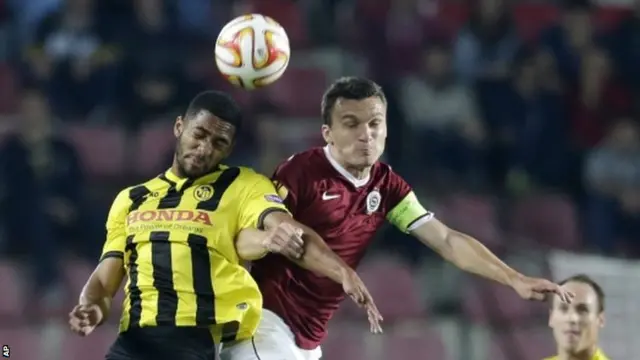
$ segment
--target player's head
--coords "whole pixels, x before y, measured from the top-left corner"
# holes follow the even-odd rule
[[[322,133],[325,141],[334,148],[339,161],[346,167],[361,168],[372,166],[380,157],[384,150],[387,133],[386,117],[387,107],[387,100],[380,86],[371,80],[355,77],[343,77],[334,82],[325,93],[322,100],[322,115],[324,123],[322,127]]]
[[[552,299],[549,322],[549,326],[553,329],[553,333],[560,353],[577,354],[594,349],[597,345],[600,330],[604,325],[604,295],[602,287],[587,275],[579,274],[566,279],[559,283],[575,294],[571,304],[564,303],[556,297]]]
[[[230,154],[234,144],[235,137],[241,126],[242,118],[240,108],[231,97],[222,92],[214,91],[207,91],[199,94],[193,99],[184,115],[177,118],[174,127],[174,134],[177,139],[174,164],[183,177],[199,177],[214,170],[220,163],[224,159]]]

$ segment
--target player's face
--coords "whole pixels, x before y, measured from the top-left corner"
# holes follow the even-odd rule
[[[576,282],[570,282],[564,285],[569,291],[573,292],[575,296],[571,304],[563,303],[556,298],[553,301],[553,305],[550,316],[549,324],[553,331],[555,339],[560,350],[573,354],[579,353],[593,348],[597,344],[600,328],[604,327],[604,315],[598,311],[599,304],[597,295],[592,287],[587,284]]]
[[[372,166],[380,157],[384,151],[387,134],[386,117],[386,105],[379,97],[376,96],[361,100],[338,99],[333,109],[331,125],[323,125],[322,131],[324,139],[334,147],[340,159],[346,166],[358,168]]]
[[[178,141],[175,155],[175,159],[182,176],[193,178],[204,175],[214,170],[220,163],[224,159],[229,155],[232,149],[235,132],[235,127],[231,124],[224,121],[207,111],[202,111],[194,117],[188,120],[178,117],[174,127],[174,133]]]

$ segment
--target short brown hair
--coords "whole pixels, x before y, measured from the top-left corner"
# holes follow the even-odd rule
[[[573,282],[585,284],[591,287],[595,292],[598,299],[598,312],[601,313],[605,310],[605,295],[603,290],[601,286],[594,280],[589,276],[585,274],[577,274],[563,280],[558,283],[560,285],[564,285],[570,282]]]
[[[333,109],[338,99],[361,100],[376,96],[386,105],[387,101],[386,97],[380,85],[369,79],[358,77],[343,77],[333,82],[323,95],[321,107],[321,114],[323,119],[323,123],[327,125],[331,125],[331,118]]]

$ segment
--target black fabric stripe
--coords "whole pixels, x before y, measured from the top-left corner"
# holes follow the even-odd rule
[[[412,221],[407,225],[407,229],[408,229],[414,224],[418,221],[428,216],[430,216],[433,214],[430,212],[426,212],[426,213],[420,216]]]
[[[158,176],[160,179],[166,182],[171,186],[174,186],[175,188],[176,183],[173,181],[167,178],[165,174],[163,173]]]
[[[171,185],[169,189],[164,197],[160,200],[158,205],[158,209],[173,209],[177,207],[180,203],[182,197],[182,193],[177,191],[175,185]]]
[[[129,193],[129,197],[132,202],[129,208],[129,212],[137,210],[142,204],[146,200],[146,196],[152,192],[144,185],[140,185],[130,189]]]
[[[114,258],[121,258],[121,260],[124,256],[124,254],[122,252],[118,251],[110,251],[105,253],[104,253],[100,259],[100,261],[103,261],[104,259],[116,257]]]
[[[285,212],[286,214],[286,210],[276,207],[271,207],[273,208],[268,208],[261,213],[258,219],[257,228],[260,230],[264,230],[264,221],[267,215],[268,215],[274,212]]]
[[[216,181],[212,184],[213,190],[213,196],[209,199],[198,203],[197,208],[199,210],[211,211],[215,211],[218,207],[221,199],[224,193],[233,182],[238,177],[240,173],[240,169],[236,167],[232,167],[223,171]]]
[[[189,234],[187,241],[191,251],[193,286],[195,294],[197,294],[196,303],[196,325],[209,325],[215,323],[215,294],[212,282],[211,271],[211,266],[208,248],[207,247],[207,239],[202,236],[194,234]]]
[[[255,337],[252,337],[251,340],[252,345],[255,356],[256,356],[257,360],[261,360],[260,356],[259,356],[255,342]]]
[[[129,296],[130,308],[129,312],[130,322],[130,327],[138,327],[140,322],[142,309],[141,298],[141,292],[138,286],[138,266],[137,262],[138,256],[136,245],[133,241],[135,236],[131,235],[126,238],[126,251],[130,252],[128,267],[129,267]]]
[[[228,342],[236,340],[236,339],[239,329],[240,324],[236,321],[231,321],[233,322],[229,322],[222,325],[222,333],[221,342]]]
[[[153,274],[153,285],[158,291],[156,322],[158,326],[165,325],[175,325],[175,320],[178,304],[178,296],[173,283],[173,276],[171,244],[169,240],[170,233],[166,231],[155,231],[150,233],[151,251]]]

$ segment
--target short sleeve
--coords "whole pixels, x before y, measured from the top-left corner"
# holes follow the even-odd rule
[[[267,177],[254,173],[255,180],[249,183],[250,185],[245,188],[246,195],[244,196],[244,200],[240,207],[239,229],[254,228],[262,229],[264,218],[270,213],[276,211],[289,212],[282,199],[278,194],[274,185]]]
[[[415,229],[433,218],[433,214],[425,209],[418,200],[410,185],[401,177],[392,171],[390,174],[390,199],[389,210],[386,215],[387,220],[401,231],[407,233]]]
[[[278,166],[271,178],[278,194],[283,200],[288,209],[295,213],[297,207],[299,196],[299,187],[298,185],[301,181],[301,175],[299,169],[293,162],[294,155]]]
[[[106,224],[106,229],[107,233],[106,240],[104,244],[100,260],[110,257],[118,257],[123,258],[126,244],[126,218],[132,203],[128,195],[129,188],[120,192],[116,197],[110,209]]]

